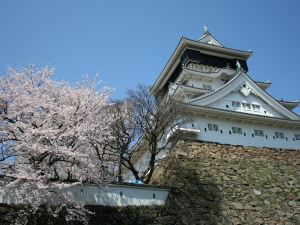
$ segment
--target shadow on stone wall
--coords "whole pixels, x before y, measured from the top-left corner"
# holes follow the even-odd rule
[[[222,194],[215,182],[213,177],[206,173],[202,173],[200,169],[203,165],[198,164],[199,160],[185,158],[173,152],[177,155],[171,155],[157,172],[153,182],[162,185],[169,185],[175,187],[172,191],[166,204],[164,210],[159,218],[156,219],[157,224],[174,224],[178,225],[203,224],[207,225],[224,224],[229,224],[226,216],[222,214],[221,206]]]

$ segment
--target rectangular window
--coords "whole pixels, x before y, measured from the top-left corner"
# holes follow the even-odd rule
[[[278,139],[284,139],[284,134],[281,132],[275,132],[275,137]]]
[[[261,107],[260,105],[252,104],[252,107],[254,111],[260,111]]]
[[[232,133],[235,134],[242,134],[242,129],[238,127],[232,127]]]
[[[247,110],[251,110],[251,104],[247,103],[242,103],[242,108]]]
[[[262,136],[263,138],[264,134],[263,130],[254,130],[255,137],[256,136]]]
[[[218,125],[214,124],[208,124],[208,130],[213,131],[218,131]]]
[[[241,107],[241,103],[237,101],[232,101],[232,106],[235,107],[239,107],[237,108]]]
[[[203,84],[203,89],[205,90],[212,91],[212,86],[207,84]]]
[[[295,134],[295,138],[296,140],[300,140],[300,134]]]

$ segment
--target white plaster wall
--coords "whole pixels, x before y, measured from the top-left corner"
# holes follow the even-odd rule
[[[120,185],[104,186],[99,186],[88,184],[78,185],[62,189],[63,190],[56,190],[59,194],[56,195],[52,194],[49,196],[44,196],[43,201],[45,204],[56,205],[64,202],[62,193],[66,194],[71,200],[78,202],[84,202],[85,205],[93,205],[116,206],[135,206],[158,205],[164,205],[169,193],[169,189],[159,189],[148,187],[144,187]],[[8,190],[3,190],[3,182],[0,188],[0,203],[11,204],[33,204],[37,199],[36,188],[25,188],[21,187]]]
[[[260,98],[251,93],[247,96],[245,96],[238,91],[237,91],[227,95],[223,98],[210,104],[209,106],[213,107],[218,108],[236,111],[248,113],[261,115],[273,117],[284,118],[284,117],[275,110],[272,108],[265,102]],[[237,108],[232,106],[232,101],[238,101],[242,103],[247,103],[261,105],[261,109],[260,111],[248,110],[241,108]],[[228,108],[225,106],[228,105]]]
[[[300,130],[293,130],[285,128],[276,128],[258,124],[256,125],[245,123],[234,122],[226,120],[214,119],[198,117],[195,116],[192,120],[194,121],[184,126],[191,128],[193,123],[193,128],[201,130],[201,133],[197,135],[197,139],[205,141],[216,142],[227,144],[262,147],[270,147],[292,149],[296,149],[300,150],[300,140],[294,140],[296,133],[300,134]],[[242,128],[243,134],[229,134],[229,131],[232,131],[232,127],[238,127]],[[206,124],[218,124],[219,131],[209,131]],[[256,136],[252,137],[252,133],[254,136],[254,130],[264,130],[264,137]],[[285,137],[284,139],[274,139],[273,136],[275,136],[275,132],[283,132]],[[245,132],[246,136],[243,136]]]
[[[149,188],[144,188],[125,186],[111,186],[105,187],[97,186],[93,187],[91,186],[85,187],[75,186],[71,191],[75,198],[75,199],[79,199],[83,201],[88,205],[95,205],[118,206],[128,206],[132,205],[136,206],[149,205],[164,205],[168,195],[168,190]]]

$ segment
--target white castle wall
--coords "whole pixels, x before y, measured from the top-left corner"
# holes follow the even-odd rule
[[[242,145],[246,146],[265,147],[283,148],[292,149],[300,149],[300,140],[295,140],[295,134],[299,134],[300,130],[295,130],[283,128],[277,128],[263,125],[229,121],[224,119],[214,119],[198,117],[194,117],[192,122],[184,126],[191,128],[198,129],[201,131],[197,136],[196,139],[205,141],[216,142],[225,144]],[[237,134],[229,133],[229,131],[232,131],[232,127],[238,127],[242,128],[243,134]],[[217,124],[219,129],[218,131],[208,131],[208,124]],[[253,137],[252,134],[254,135],[254,130],[264,130],[264,137],[256,136]],[[275,132],[283,132],[285,137],[284,139],[274,139]]]

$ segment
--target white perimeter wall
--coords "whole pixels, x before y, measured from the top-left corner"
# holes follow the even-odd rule
[[[135,206],[164,205],[169,193],[169,189],[160,189],[148,187],[144,187],[120,185],[101,186],[86,184],[82,185],[78,185],[66,188],[58,191],[58,193],[61,191],[74,201],[82,201],[86,205],[120,206]],[[36,188],[29,188],[25,189],[21,187],[8,190],[3,190],[3,182],[0,188],[0,203],[13,204],[30,204],[34,203],[37,198]],[[60,194],[54,195],[46,196],[45,195],[44,200],[46,204],[55,205],[60,203],[64,203]]]

